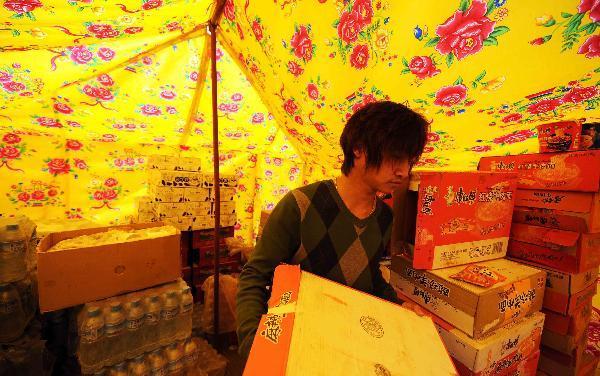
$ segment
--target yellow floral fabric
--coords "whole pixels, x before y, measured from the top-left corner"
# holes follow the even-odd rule
[[[239,175],[237,236],[251,241],[261,210],[270,210],[289,189],[337,174],[342,158],[338,140],[347,117],[368,102],[387,99],[405,103],[433,121],[419,169],[474,169],[480,156],[537,151],[537,124],[563,119],[598,118],[600,99],[600,8],[595,0],[534,1],[484,0],[422,1],[418,2],[371,0],[226,0],[218,36],[217,66],[220,164],[223,172]],[[136,214],[136,198],[146,194],[145,162],[150,154],[201,157],[206,171],[212,170],[212,107],[207,23],[216,8],[213,0],[0,0],[0,180],[1,214],[25,213],[37,219],[69,220],[83,218],[102,224],[125,223]]]

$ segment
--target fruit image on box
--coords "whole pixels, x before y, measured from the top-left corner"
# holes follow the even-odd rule
[[[506,174],[475,172],[439,172],[415,174],[411,181],[405,204],[395,208],[396,216],[406,216],[406,227],[393,230],[398,234],[395,238],[401,243],[404,253],[412,256],[415,269],[435,269],[504,257],[506,253],[513,209],[516,178],[515,174]]]
[[[544,322],[544,314],[536,312],[519,321],[500,328],[493,331],[480,340],[474,340],[461,331],[455,328],[448,329],[442,325],[435,323],[438,331],[449,353],[455,361],[462,365],[458,367],[460,375],[502,375],[522,361],[538,351]],[[460,370],[464,367],[465,371]]]
[[[581,213],[558,210],[539,208],[531,208],[518,206],[514,208],[513,217],[513,223],[519,223],[544,227],[577,232],[591,233],[600,232],[600,213]],[[600,204],[596,206],[600,209]]]
[[[576,121],[564,121],[553,123],[538,125],[538,137],[541,153],[547,153],[571,151],[575,151],[579,149],[579,145],[582,127],[580,122]]]
[[[519,177],[518,188],[523,189],[534,189],[591,192],[600,192],[600,170],[596,167],[600,165],[600,151],[582,151],[553,154],[531,154],[485,157],[481,158],[478,169],[482,171],[513,172],[518,172]]]
[[[244,372],[245,376],[258,375],[262,376],[351,375],[458,375],[430,318],[420,316],[399,306],[306,272],[302,272],[298,266],[280,265],[275,270],[272,292],[268,305],[268,311],[261,319]]]
[[[180,232],[159,222],[151,224],[135,224],[105,228],[95,228],[53,233],[42,239],[37,248],[40,311],[47,312],[73,306],[175,280],[181,275],[181,261],[179,257],[172,257],[173,252],[180,252]],[[135,237],[122,242],[109,242],[103,245],[94,239],[109,231],[120,230],[126,234],[135,232]],[[55,250],[57,243],[68,240],[73,244],[68,248]],[[147,237],[158,235],[163,228],[168,234],[152,238]],[[79,242],[80,236],[87,236],[87,240]]]
[[[468,282],[454,279],[451,276],[461,272],[466,266],[459,266],[429,271],[414,270],[409,259],[395,255],[392,259],[391,276],[391,285],[423,307],[475,339],[480,339],[486,334],[504,325],[510,321],[522,318],[529,314],[540,310],[542,305],[545,285],[545,272],[528,266],[504,259],[486,261],[478,264],[505,277],[503,281],[499,282],[488,288],[481,287]]]
[[[532,189],[533,190],[517,190],[516,194],[515,203],[518,206],[524,206],[538,208],[549,209],[581,213],[591,213],[592,222],[597,220],[600,210],[600,193],[575,192],[563,191],[552,191]]]

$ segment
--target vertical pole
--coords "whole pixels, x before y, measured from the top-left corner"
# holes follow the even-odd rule
[[[218,350],[220,349],[219,332],[219,281],[220,233],[220,197],[219,174],[219,160],[218,137],[217,84],[216,49],[216,37],[217,25],[211,21],[209,24],[211,43],[211,78],[212,100],[213,136],[213,145],[214,191],[214,213],[215,217],[214,232],[214,295],[213,299],[214,309],[214,314],[213,323],[215,346]]]

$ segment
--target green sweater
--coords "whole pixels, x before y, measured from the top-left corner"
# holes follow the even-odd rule
[[[379,268],[379,262],[390,239],[392,219],[392,210],[378,198],[375,211],[368,218],[360,219],[353,215],[343,202],[332,181],[326,180],[293,190],[283,197],[271,214],[264,228],[262,236],[240,275],[237,298],[237,311],[239,351],[244,357],[248,356],[261,316],[267,312],[267,303],[270,293],[274,270],[280,263],[297,264],[304,270],[393,302],[399,301],[393,289],[384,281]]]

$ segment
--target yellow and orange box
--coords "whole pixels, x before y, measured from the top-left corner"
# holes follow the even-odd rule
[[[558,210],[553,209],[535,208],[516,206],[513,213],[513,223],[519,223],[570,231],[587,233],[600,232],[600,204],[596,204],[597,212],[587,212],[581,213]],[[600,200],[600,194],[596,197]]]
[[[432,318],[445,346],[452,358],[460,376],[514,375],[515,370],[527,368],[524,363],[537,354],[539,349],[544,321],[544,314],[537,312],[532,313],[521,320],[513,321],[508,324],[489,333],[479,340],[471,338],[431,312],[427,311],[424,313]],[[400,299],[404,301],[413,301],[397,289],[396,291]],[[535,363],[537,367],[537,356]]]
[[[545,124],[537,125],[540,153],[549,153],[571,151],[575,151],[579,150],[579,146],[582,129],[581,122],[577,121],[563,121]]]
[[[485,267],[484,274],[494,274],[502,276],[495,285],[485,288],[453,277],[467,269],[465,265],[429,271],[415,270],[409,260],[399,255],[392,257],[390,285],[417,303],[473,338],[480,339],[490,332],[513,320],[517,320],[541,309],[543,300],[546,276],[545,272],[535,268],[505,259],[490,260],[476,264]]]
[[[540,358],[538,366],[539,371],[544,372],[549,375],[566,376],[589,376],[593,375],[600,359],[585,351],[585,340],[578,347],[571,355],[564,354],[560,352],[542,345],[541,347]]]
[[[397,230],[399,242],[410,245],[403,247],[405,254],[413,258],[414,268],[430,270],[505,257],[507,249],[517,180],[516,174],[508,173],[470,172],[424,172],[413,175],[409,188],[405,205],[394,205],[397,216],[407,216],[407,226],[403,229]]]
[[[275,269],[272,291],[268,306],[268,312],[261,318],[244,372],[245,376],[364,375],[388,375],[405,374],[451,376],[457,373],[430,317],[422,317],[400,306],[306,272],[302,272],[298,266],[282,265]]]
[[[600,233],[588,234],[569,231],[550,229],[542,227],[522,224],[513,224],[511,231],[511,238],[508,251],[509,257],[544,266],[566,273],[580,273],[597,267],[600,263],[600,254],[598,250],[600,246]]]
[[[554,154],[526,154],[518,155],[485,157],[480,160],[478,169],[482,171],[515,172],[519,174],[518,189],[533,189],[590,192],[598,192],[600,188],[600,151],[590,151],[570,152]]]

